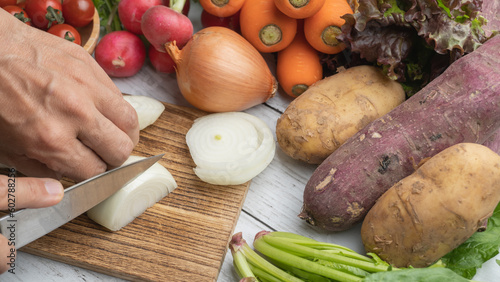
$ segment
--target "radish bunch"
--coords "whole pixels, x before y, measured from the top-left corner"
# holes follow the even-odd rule
[[[167,0],[121,0],[118,5],[118,15],[124,30],[120,31],[113,31],[103,36],[95,49],[95,59],[108,75],[115,77],[129,77],[135,75],[142,67],[148,57],[155,69],[160,72],[169,73],[175,73],[173,61],[166,52],[164,45],[175,40],[178,46],[182,46],[193,36],[193,24],[187,16],[189,9],[189,0],[183,0],[171,1]],[[140,40],[142,35],[146,40]],[[168,6],[173,2],[172,8]]]

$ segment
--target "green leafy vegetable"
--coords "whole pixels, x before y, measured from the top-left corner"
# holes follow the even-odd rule
[[[498,205],[493,214],[488,220],[486,231],[477,232],[466,241],[442,258],[442,260],[446,267],[454,271],[461,276],[471,279],[476,274],[476,270],[484,263],[498,254],[500,246],[500,205]]]
[[[357,253],[345,247],[339,245],[321,242],[296,234],[285,232],[272,232],[262,231],[257,234],[253,245],[257,251],[266,257],[266,259],[260,256],[248,246],[241,233],[234,234],[229,246],[233,256],[234,267],[241,278],[256,278],[262,281],[313,281],[317,282],[340,281],[360,281],[371,273],[397,270],[373,254],[369,257]]]
[[[105,34],[114,31],[123,30],[123,27],[121,23],[117,12],[119,0],[93,0],[94,5],[98,12],[100,19],[101,28],[101,32]]]
[[[359,8],[353,15],[349,14],[342,16],[346,21],[339,38],[349,45],[352,52],[359,53],[361,57],[372,63],[383,65],[389,77],[404,83],[410,96],[438,75],[452,62],[462,56],[473,51],[491,37],[486,36],[482,28],[486,21],[479,14],[482,4],[482,0],[410,0],[406,1],[390,0],[359,0]]]
[[[394,281],[417,282],[466,282],[470,280],[463,277],[457,274],[451,270],[447,268],[439,267],[431,267],[427,268],[414,268],[402,269],[398,271],[382,272],[372,274],[363,279],[363,282],[390,282]]]

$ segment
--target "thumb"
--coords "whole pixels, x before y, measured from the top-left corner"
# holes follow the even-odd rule
[[[43,178],[21,177],[17,178],[11,175],[7,176],[2,175],[0,178],[0,210],[12,209],[33,208],[41,208],[56,205],[63,197],[64,193],[64,189],[61,183],[56,180],[48,178]]]
[[[16,254],[15,249],[15,248],[11,246],[9,246],[9,242],[7,238],[0,234],[0,274],[6,272],[9,268],[9,263],[10,259],[9,256],[13,253],[14,253],[14,258]],[[12,251],[13,248],[13,252],[10,251]]]

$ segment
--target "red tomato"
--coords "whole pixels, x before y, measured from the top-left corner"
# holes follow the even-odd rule
[[[82,27],[88,25],[92,20],[94,15],[95,9],[93,1],[89,0],[64,0],[62,6],[62,12],[66,23],[67,23],[75,27]]]
[[[50,26],[57,23],[62,23],[64,20],[62,16],[62,5],[60,0],[25,0],[25,9],[27,13],[31,16],[33,26],[37,27],[41,29],[46,29]]]
[[[26,12],[20,7],[16,5],[7,5],[2,8],[23,22],[31,26],[31,20]]]
[[[10,6],[11,5],[15,5],[17,4],[17,0],[0,0],[0,7]]]
[[[67,40],[75,43],[79,45],[81,45],[81,37],[78,31],[72,26],[68,24],[58,24],[54,25],[47,30],[47,32],[60,37]]]

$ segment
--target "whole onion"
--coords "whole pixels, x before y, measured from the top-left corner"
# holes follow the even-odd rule
[[[249,42],[236,32],[224,27],[213,26],[205,28],[197,32],[181,50],[176,46],[175,41],[165,45],[167,51],[173,59],[176,65],[177,82],[182,94],[189,103],[199,109],[210,112],[219,112],[242,111],[264,102],[273,97],[277,89],[277,82],[263,57]]]

